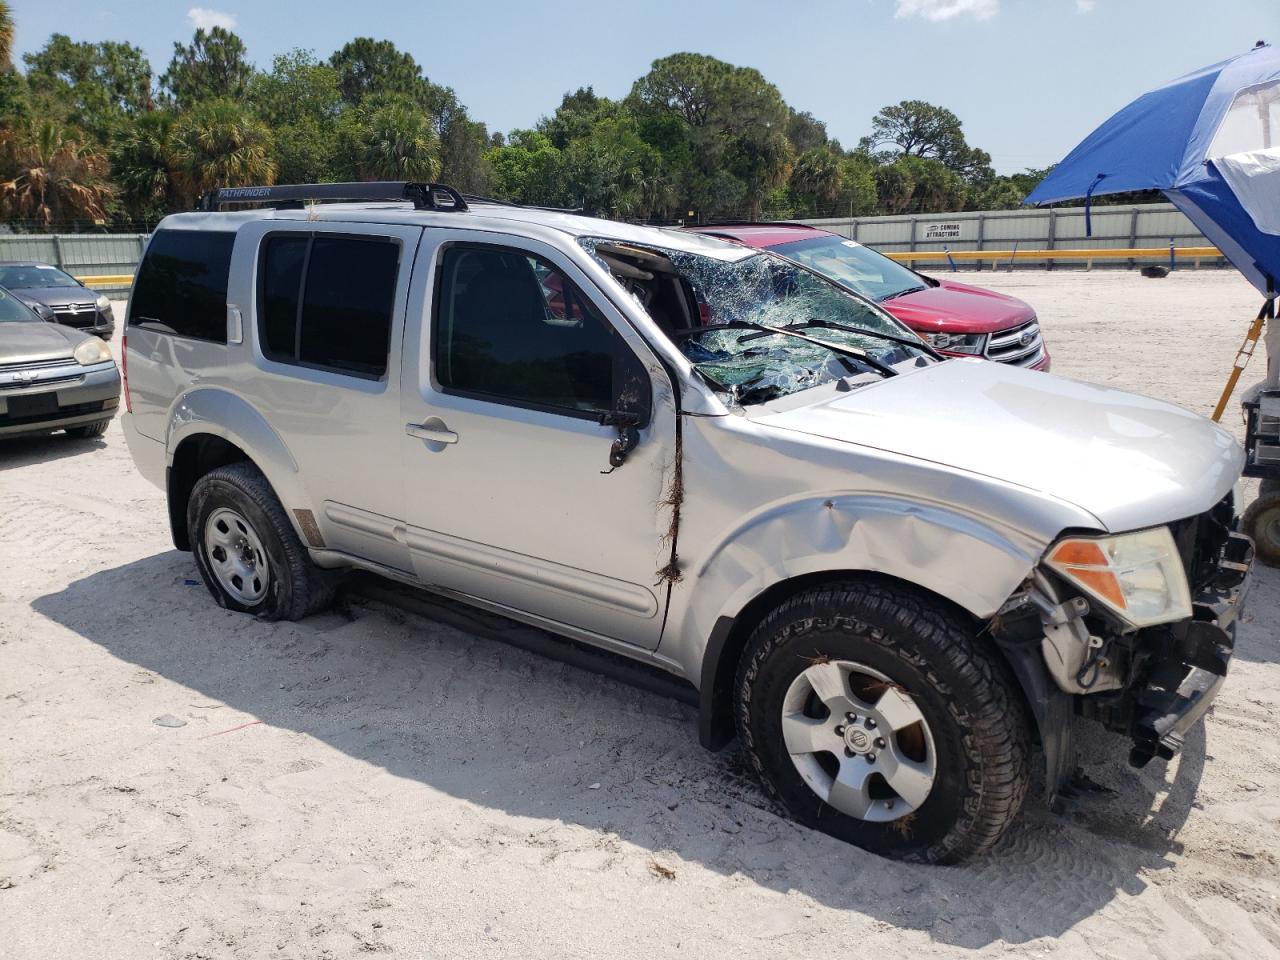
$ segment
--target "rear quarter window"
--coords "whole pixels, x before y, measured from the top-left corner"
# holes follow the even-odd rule
[[[227,342],[226,303],[230,261],[235,238],[235,232],[160,230],[154,234],[136,278],[129,303],[128,325],[183,337],[222,343]]]

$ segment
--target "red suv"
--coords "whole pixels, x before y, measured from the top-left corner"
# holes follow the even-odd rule
[[[835,234],[806,225],[781,223],[696,226],[687,229],[778,253],[874,301],[945,354],[982,357],[1038,370],[1049,370],[1050,360],[1034,310],[1022,300],[979,287],[926,277],[858,243]]]

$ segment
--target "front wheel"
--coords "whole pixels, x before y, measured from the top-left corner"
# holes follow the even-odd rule
[[[201,576],[214,598],[225,608],[252,614],[268,620],[297,620],[324,607],[333,596],[332,575],[313,565],[266,478],[250,463],[234,463],[206,473],[195,483],[187,507],[188,535]]]
[[[782,604],[757,627],[744,654],[735,685],[738,732],[752,768],[797,820],[876,853],[894,858],[952,864],[989,850],[1016,816],[1028,786],[1029,727],[1023,705],[997,655],[980,644],[971,626],[933,599],[905,587],[854,581],[807,590]]]

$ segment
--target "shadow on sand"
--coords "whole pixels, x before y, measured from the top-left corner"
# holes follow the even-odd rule
[[[1145,888],[1143,873],[1168,869],[1205,765],[1204,730],[1197,726],[1175,766],[1154,762],[1144,772],[1128,769],[1121,740],[1096,734],[1082,746],[1085,771],[1107,790],[1068,801],[1064,813],[1052,814],[1033,796],[1017,824],[989,857],[961,868],[922,867],[886,861],[786,822],[745,772],[734,747],[714,756],[697,746],[695,711],[683,703],[348,593],[337,609],[297,624],[268,624],[218,609],[198,584],[190,555],[170,551],[88,576],[34,602],[34,609],[122,659],[281,728],[304,733],[360,760],[472,803],[524,816],[579,824],[777,890],[798,890],[829,906],[860,912],[899,928],[925,930],[937,942],[964,948],[1058,936],[1123,893],[1133,896]],[[584,790],[592,780],[605,781],[604,793]]]

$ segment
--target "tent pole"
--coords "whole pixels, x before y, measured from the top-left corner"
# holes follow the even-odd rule
[[[1222,416],[1239,379],[1252,356],[1267,320],[1274,316],[1274,299],[1267,299],[1250,327],[1238,352],[1231,372],[1212,417],[1213,422],[1220,422]],[[1273,336],[1268,336],[1267,348],[1270,355]],[[1269,367],[1271,358],[1269,355]]]

